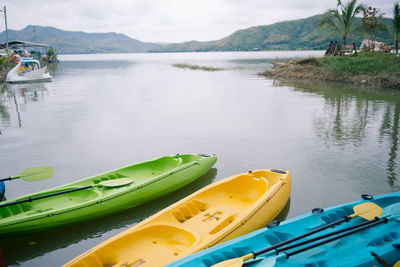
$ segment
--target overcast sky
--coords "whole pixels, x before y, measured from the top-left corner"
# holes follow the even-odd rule
[[[216,40],[227,36],[237,30],[260,25],[266,25],[282,21],[303,18],[322,13],[328,9],[336,6],[336,0],[190,0],[107,0],[5,0],[0,0],[1,6],[7,5],[7,12],[8,28],[19,30],[29,25],[52,26],[64,30],[91,32],[115,32],[125,34],[132,38],[147,42],[179,42],[192,40],[203,41]],[[358,2],[380,8],[389,17],[393,17],[393,8],[395,1],[391,0],[359,0]],[[0,31],[4,31],[4,16],[0,22]]]

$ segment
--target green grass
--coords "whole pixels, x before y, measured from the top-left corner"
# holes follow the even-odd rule
[[[333,56],[324,57],[318,60],[318,65],[327,70],[335,73],[341,75],[363,75],[376,76],[391,75],[400,76],[400,58],[394,54],[377,52],[364,52],[359,54],[356,56],[339,56],[331,57]]]
[[[218,68],[206,66],[193,65],[187,64],[173,64],[174,67],[188,69],[195,70],[212,71],[219,71],[226,70],[223,68]]]

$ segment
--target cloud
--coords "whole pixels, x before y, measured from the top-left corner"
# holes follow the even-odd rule
[[[223,38],[237,30],[260,25],[266,25],[281,21],[303,18],[321,13],[336,6],[336,0],[312,0],[308,1],[288,0],[269,1],[261,0],[170,0],[166,1],[156,0],[117,0],[109,1],[99,0],[95,1],[87,0],[39,0],[33,1],[7,0],[8,26],[12,29],[21,29],[29,25],[51,26],[65,30],[92,32],[114,32],[123,33],[133,38],[143,41],[155,42],[159,41],[168,42],[178,42],[190,40],[207,41]],[[380,8],[388,16],[392,16],[394,1],[383,0],[378,3],[374,0],[368,0],[363,3]]]

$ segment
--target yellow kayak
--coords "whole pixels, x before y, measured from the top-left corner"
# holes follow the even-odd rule
[[[258,170],[251,172],[235,175],[216,182],[209,185],[168,207],[143,221],[87,251],[64,265],[77,267],[82,266],[162,266],[198,251],[245,234],[265,226],[277,216],[285,205],[289,198],[291,189],[291,181],[290,172],[286,170]]]

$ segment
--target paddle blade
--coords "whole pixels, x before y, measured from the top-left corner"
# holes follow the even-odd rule
[[[130,178],[120,178],[118,179],[114,179],[103,181],[98,184],[99,185],[107,187],[118,187],[128,185],[132,183],[134,181]]]
[[[249,260],[254,258],[253,252],[244,256],[237,258],[226,260],[213,265],[211,266],[214,267],[241,267],[245,261]]]
[[[243,259],[241,256],[240,258],[236,258],[220,262],[216,264],[211,266],[212,267],[241,267],[243,264]]]
[[[351,217],[355,218],[354,217],[358,216],[367,220],[371,220],[375,218],[376,217],[381,217],[382,215],[382,208],[376,204],[371,202],[367,202],[354,206],[353,210],[355,212]]]
[[[52,168],[48,166],[41,166],[39,167],[35,167],[26,169],[22,171],[18,177],[26,181],[37,181],[47,179],[53,176],[54,174],[54,172]]]

